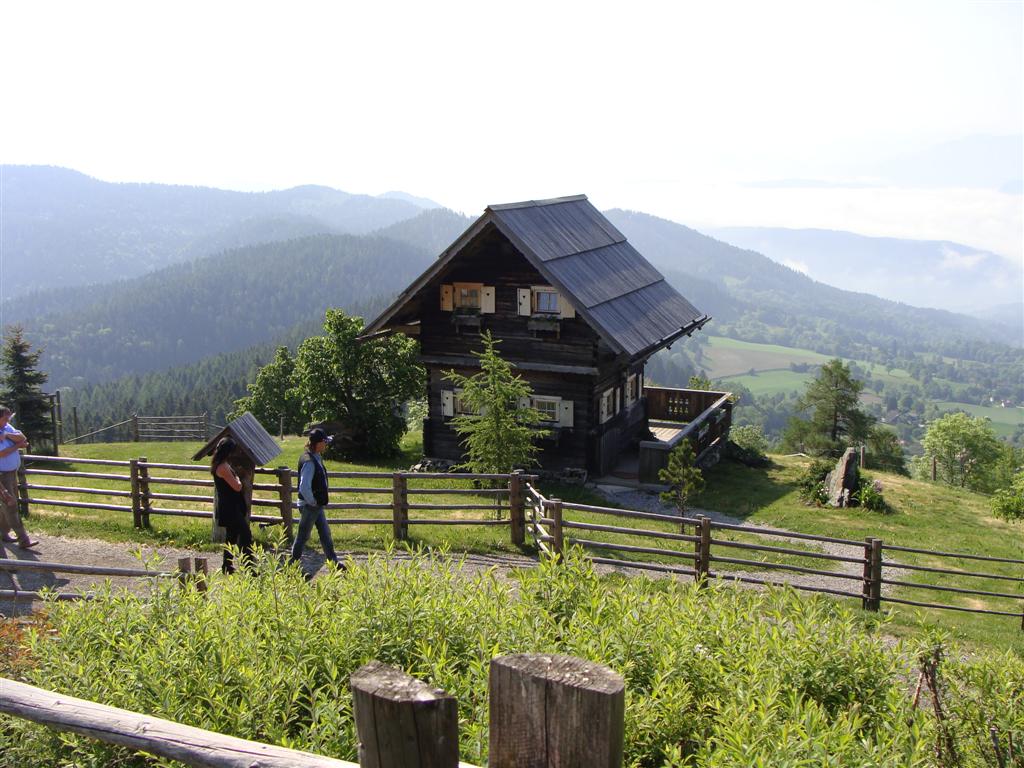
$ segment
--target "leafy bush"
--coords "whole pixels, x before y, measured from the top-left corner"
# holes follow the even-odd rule
[[[855,502],[861,506],[872,511],[881,512],[888,511],[888,506],[883,495],[883,488],[882,483],[878,480],[869,481],[866,477],[860,479],[859,487],[854,496]]]
[[[97,601],[49,604],[52,635],[43,628],[30,634],[26,648],[36,663],[24,678],[42,687],[216,731],[352,760],[357,751],[348,676],[373,658],[399,666],[458,697],[462,760],[482,765],[487,759],[487,671],[492,656],[526,651],[566,653],[607,664],[626,678],[626,765],[632,768],[667,766],[932,766],[935,729],[930,709],[913,709],[906,676],[914,660],[835,601],[782,590],[756,592],[713,584],[706,589],[666,579],[599,577],[579,552],[570,552],[561,565],[549,561],[502,579],[495,571],[471,574],[443,555],[415,554],[406,560],[379,554],[307,584],[297,569],[263,557],[255,575],[214,576],[207,595],[162,584],[144,599],[107,588]],[[973,660],[946,670],[948,687],[964,693],[949,709],[957,718],[952,727],[966,758],[983,749],[970,729],[992,717],[1005,734],[1021,723],[1022,662]],[[19,719],[0,718],[0,763],[14,766],[144,766],[163,763],[72,734],[60,734]]]
[[[824,486],[825,477],[835,468],[835,463],[826,459],[816,459],[801,474],[797,480],[798,492],[802,500],[810,504],[821,505],[827,501],[827,492]]]
[[[992,499],[992,510],[996,516],[1006,520],[1019,520],[1024,519],[1024,471],[1019,471],[1014,477],[1009,487],[997,490]]]
[[[768,441],[760,426],[752,425],[743,425],[730,428],[727,450],[730,457],[748,466],[755,467],[767,466],[770,462],[766,455],[768,448]]]

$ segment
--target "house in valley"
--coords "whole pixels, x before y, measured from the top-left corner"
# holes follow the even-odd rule
[[[633,460],[621,473],[640,483],[657,483],[657,469],[665,464],[668,450],[682,439],[691,439],[699,456],[714,453],[724,442],[732,416],[728,393],[651,387],[644,380],[644,364],[654,353],[699,330],[710,320],[674,288],[583,195],[491,206],[364,330],[364,338],[399,331],[419,338],[422,363],[429,373],[428,416],[424,423],[424,455],[435,458],[458,459],[463,455],[459,437],[449,421],[463,410],[458,391],[444,376],[451,369],[470,376],[479,365],[472,352],[481,350],[480,334],[487,329],[502,342],[498,349],[534,390],[530,405],[539,410],[550,433],[541,443],[540,463],[546,469],[586,468],[593,477],[614,472],[628,456]]]

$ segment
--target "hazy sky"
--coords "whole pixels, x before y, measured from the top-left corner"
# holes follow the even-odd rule
[[[835,228],[876,235],[953,240],[1024,259],[1021,188],[1023,3],[1008,2],[780,2],[483,2],[138,2],[82,2],[10,2],[0,5],[0,163],[60,165],[110,181],[146,181],[258,191],[314,183],[370,194],[403,189],[475,216],[489,203],[585,193],[599,206],[642,210],[693,226],[755,225]]]

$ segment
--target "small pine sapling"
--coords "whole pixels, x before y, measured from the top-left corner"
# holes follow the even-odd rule
[[[703,490],[706,485],[701,471],[695,464],[695,456],[689,440],[684,440],[670,452],[667,467],[659,471],[659,479],[670,486],[669,490],[661,493],[660,497],[663,502],[674,505],[681,514],[685,513],[689,498]]]

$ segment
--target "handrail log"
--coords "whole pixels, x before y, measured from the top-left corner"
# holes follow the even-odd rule
[[[0,712],[32,721],[62,731],[70,731],[100,740],[183,762],[187,765],[210,768],[359,768],[355,763],[241,739],[53,692],[5,678],[0,678]]]
[[[110,566],[97,566],[74,564],[68,564],[3,558],[5,559],[0,559],[0,570],[33,570],[106,576],[143,577],[166,577],[175,575],[171,573],[138,568],[130,568]]]

